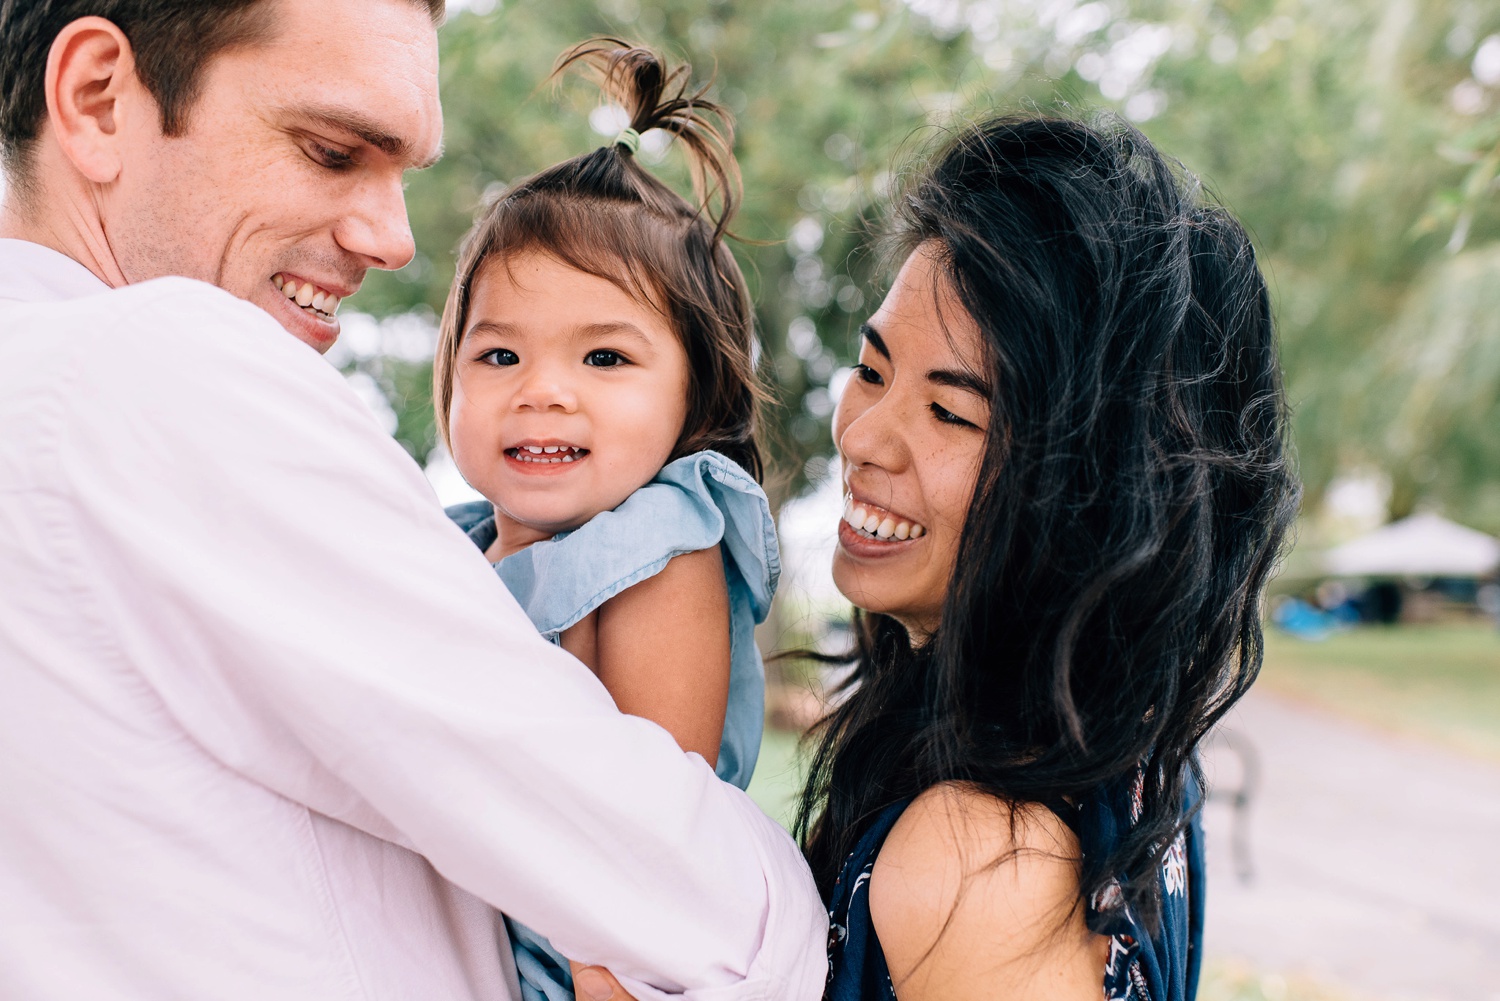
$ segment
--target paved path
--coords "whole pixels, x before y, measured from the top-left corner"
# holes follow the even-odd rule
[[[1205,758],[1210,781],[1221,791],[1237,785],[1242,766],[1227,744],[1249,742],[1261,762],[1261,787],[1247,817],[1254,878],[1247,886],[1236,879],[1230,846],[1231,809],[1220,799],[1206,806],[1210,880],[1206,955],[1243,960],[1264,971],[1310,975],[1349,988],[1351,996],[1382,1001],[1500,1001],[1500,767],[1366,727],[1258,690],[1234,710]]]

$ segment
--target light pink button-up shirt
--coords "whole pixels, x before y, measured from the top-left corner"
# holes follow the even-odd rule
[[[619,715],[591,672],[539,637],[478,552],[442,514],[419,470],[377,426],[335,370],[257,309],[205,284],[170,278],[112,291],[74,261],[31,243],[0,240],[0,998],[26,1001],[392,999],[498,999],[518,996],[497,906],[546,935],[568,956],[611,967],[644,999],[679,994],[705,1001],[812,1001],[823,986],[826,916],[795,846],[751,802],[651,723]]]

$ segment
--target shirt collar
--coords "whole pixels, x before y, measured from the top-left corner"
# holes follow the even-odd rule
[[[40,302],[75,299],[107,291],[110,287],[77,261],[45,246],[24,240],[0,239],[0,301]]]

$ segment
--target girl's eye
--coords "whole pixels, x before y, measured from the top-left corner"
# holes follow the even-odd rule
[[[873,385],[883,385],[883,380],[879,373],[871,367],[863,364],[856,364],[855,369],[856,376],[863,382]]]
[[[928,406],[937,420],[943,423],[972,428],[978,428],[975,424],[961,418],[934,402]]]
[[[499,366],[511,366],[519,363],[519,358],[516,353],[508,349],[492,349],[482,353],[477,360]]]
[[[594,367],[616,367],[626,364],[626,359],[617,351],[606,349],[591,351],[585,358],[585,364]]]

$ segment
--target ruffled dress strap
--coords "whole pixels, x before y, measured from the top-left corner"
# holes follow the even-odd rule
[[[781,571],[774,525],[763,489],[739,466],[720,453],[705,451],[674,461],[612,511],[603,512],[575,530],[529,546],[495,565],[500,576],[543,635],[553,638],[626,589],[660,572],[673,557],[723,544],[730,563],[745,586],[755,621],[764,621]]]
[[[896,995],[885,957],[874,928],[869,903],[869,885],[875,863],[884,842],[912,800],[906,799],[890,805],[877,814],[842,867],[830,898],[829,978],[825,1001],[896,1001]]]
[[[1089,929],[1111,939],[1104,984],[1106,1001],[1191,1001],[1196,995],[1202,956],[1205,862],[1199,809],[1201,790],[1190,780],[1183,806],[1184,823],[1167,849],[1160,862],[1161,912],[1159,924],[1153,929],[1126,903],[1118,879],[1106,885],[1088,904]],[[1084,855],[1114,852],[1140,817],[1144,770],[1138,769],[1125,780],[1109,784],[1079,804],[1076,829]]]

